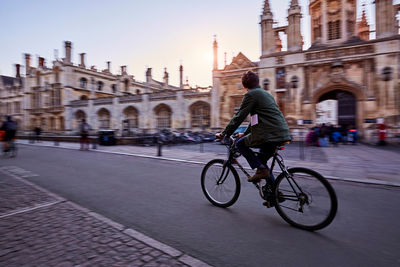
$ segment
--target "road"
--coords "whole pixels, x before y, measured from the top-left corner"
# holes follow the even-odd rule
[[[331,182],[338,193],[339,207],[337,217],[329,227],[318,232],[312,233],[296,229],[285,223],[273,209],[266,209],[253,186],[243,180],[242,192],[237,203],[229,209],[217,208],[208,203],[201,191],[199,180],[202,166],[197,165],[94,152],[87,152],[54,148],[20,146],[19,156],[15,159],[0,159],[0,166],[16,166],[37,175],[28,177],[30,181],[83,206],[136,230],[140,231],[156,239],[215,266],[400,266],[400,230],[398,222],[400,218],[400,188],[364,185],[355,183]]]

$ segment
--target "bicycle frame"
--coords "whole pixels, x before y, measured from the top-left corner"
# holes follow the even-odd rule
[[[278,165],[288,182],[296,196],[296,199],[286,199],[291,200],[298,201],[299,195],[295,187],[302,193],[304,192],[294,179],[288,179],[292,177],[284,164],[284,161],[281,155],[278,153],[282,146],[278,146],[275,150],[272,157],[272,161],[270,167],[270,175],[272,175],[273,170],[276,164]],[[225,144],[228,149],[228,159],[225,161],[221,175],[217,182],[218,185],[223,183],[226,179],[229,173],[230,172],[226,170],[229,163],[231,166],[237,165],[241,171],[245,174],[247,178],[250,178],[251,176],[236,159],[234,155],[236,152],[235,144],[236,138],[230,137],[231,144]],[[259,192],[262,198],[266,197],[265,196],[261,185],[261,181],[259,182],[253,182],[253,183]]]

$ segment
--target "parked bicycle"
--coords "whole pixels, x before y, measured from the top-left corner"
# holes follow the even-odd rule
[[[283,144],[277,147],[272,157],[270,168],[270,175],[273,175],[273,170],[276,164],[280,167],[281,172],[273,183],[263,179],[257,182],[253,182],[261,197],[264,201],[264,205],[269,208],[274,207],[278,213],[286,222],[295,227],[306,230],[312,231],[321,229],[329,225],[335,217],[338,205],[335,191],[328,181],[319,173],[310,169],[304,168],[287,168],[284,163],[282,156],[279,155],[279,151],[285,149]],[[236,165],[247,177],[251,176],[239,163],[236,159],[241,156],[235,146],[236,136],[231,136],[228,142],[225,142],[229,152],[227,160],[221,159],[216,159],[212,160],[205,165],[201,175],[201,185],[203,192],[208,200],[215,206],[226,208],[234,204],[240,195],[241,185],[238,173],[233,165]],[[260,159],[263,154],[257,153]]]

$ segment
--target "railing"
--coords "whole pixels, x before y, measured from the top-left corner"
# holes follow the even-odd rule
[[[133,101],[138,102],[142,101],[142,95],[133,95],[129,96],[121,96],[118,98],[120,103],[126,102],[130,102]]]
[[[174,92],[172,93],[161,93],[151,94],[149,97],[150,100],[165,99],[176,99],[176,93]]]
[[[70,104],[71,106],[75,107],[88,106],[88,100],[73,100],[75,101],[71,101]]]
[[[104,104],[112,104],[113,100],[113,98],[111,97],[108,97],[104,98],[98,98],[93,100],[93,104],[95,105]]]

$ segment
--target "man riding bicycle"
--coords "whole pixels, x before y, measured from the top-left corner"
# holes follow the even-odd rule
[[[258,75],[254,72],[248,71],[242,77],[242,86],[248,90],[244,96],[239,109],[222,132],[215,135],[219,139],[231,136],[250,113],[251,117],[251,122],[245,132],[238,135],[239,139],[236,142],[236,147],[239,151],[246,159],[252,169],[257,168],[256,174],[248,179],[249,182],[255,182],[263,178],[269,179],[273,183],[273,177],[269,177],[269,170],[266,164],[267,160],[272,156],[277,146],[282,145],[283,143],[291,140],[288,126],[282,113],[279,109],[272,95],[260,87]],[[262,158],[259,158],[250,148],[260,148]]]
[[[4,121],[0,129],[1,130],[5,132],[4,134],[3,143],[3,150],[4,152],[8,152],[10,149],[10,143],[16,135],[17,129],[17,123],[14,121],[13,121],[11,116],[6,116],[6,121]]]

